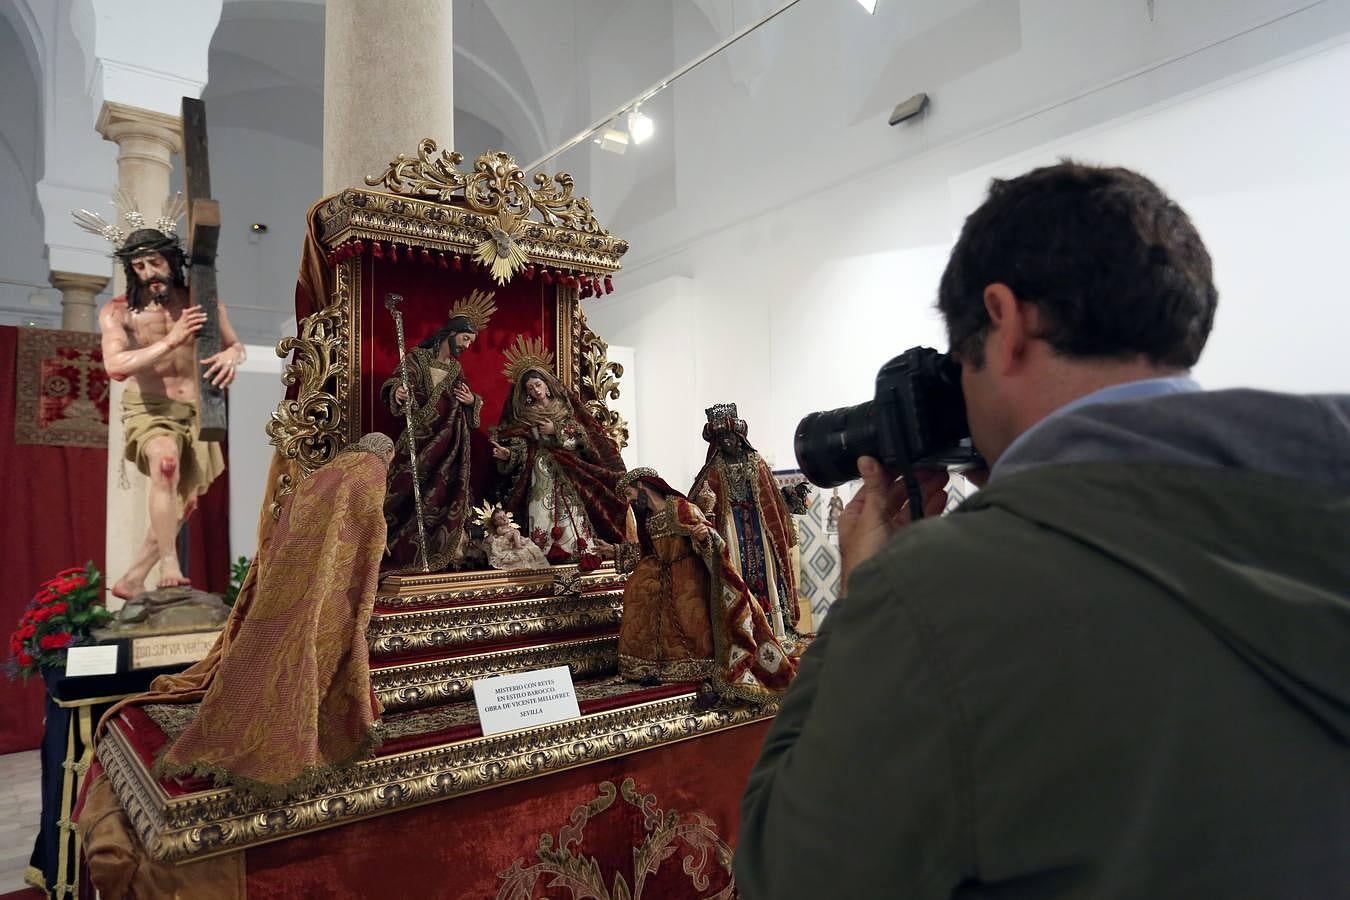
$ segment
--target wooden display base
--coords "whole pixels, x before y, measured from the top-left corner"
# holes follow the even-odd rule
[[[152,858],[177,864],[531,779],[770,718],[777,706],[720,705],[705,709],[698,699],[699,684],[644,687],[617,678],[617,643],[624,577],[608,566],[583,575],[573,565],[529,572],[388,576],[381,582],[369,631],[372,688],[383,705],[384,744],[374,757],[274,806],[235,789],[220,789],[201,778],[162,782],[150,774],[157,752],[177,735],[166,719],[186,720],[191,709],[130,708],[111,722],[98,756],[140,839]],[[581,704],[580,718],[488,737],[482,736],[471,694],[474,678],[560,666],[570,667]]]

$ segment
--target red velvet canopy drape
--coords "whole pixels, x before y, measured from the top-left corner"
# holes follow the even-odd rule
[[[0,325],[0,574],[0,653],[8,660],[7,639],[39,585],[61,569],[91,560],[100,571],[104,569],[107,468],[107,450],[14,443],[18,328]],[[217,480],[202,500],[190,533],[190,569],[194,582],[212,591],[225,591],[229,575],[228,474]],[[42,680],[14,681],[0,675],[0,754],[35,748],[41,740],[44,690]]]

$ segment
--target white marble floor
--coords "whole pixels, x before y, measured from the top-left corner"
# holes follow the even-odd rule
[[[0,755],[0,895],[25,888],[24,876],[38,831],[41,804],[40,787],[41,772],[39,750]]]

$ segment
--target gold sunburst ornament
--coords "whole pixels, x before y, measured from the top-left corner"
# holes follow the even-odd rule
[[[498,310],[494,300],[495,292],[485,292],[474,289],[469,296],[458,301],[450,308],[448,315],[451,319],[458,316],[465,317],[476,332],[486,328],[493,314]]]
[[[527,264],[528,258],[507,229],[512,226],[506,213],[502,213],[496,222],[489,220],[487,227],[488,237],[478,243],[474,251],[474,258],[485,267],[489,267],[493,278],[499,284],[505,285],[515,274]]]
[[[517,335],[514,344],[504,351],[506,362],[503,373],[514,386],[528,371],[535,370],[552,373],[554,369],[554,357],[552,352],[545,348],[542,337],[527,338],[522,335]]]

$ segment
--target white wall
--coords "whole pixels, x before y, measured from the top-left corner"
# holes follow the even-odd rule
[[[59,327],[61,315],[59,293],[47,287],[47,268],[40,213],[33,188],[40,166],[41,151],[40,102],[38,87],[19,38],[8,19],[0,16],[0,84],[7,86],[0,94],[0,196],[4,201],[4,213],[0,217],[0,325],[36,324],[45,327]],[[45,297],[45,305],[30,305],[30,294],[40,301]]]
[[[273,346],[248,345],[246,349],[248,358],[238,371],[236,380],[229,390],[230,547],[232,560],[242,556],[252,557],[256,549],[256,530],[265,494],[270,497],[266,479],[273,452],[264,429],[284,392],[280,377],[283,361],[276,356]]]
[[[1341,347],[1350,328],[1350,312],[1340,298],[1346,209],[1350,209],[1350,124],[1341,95],[1350,78],[1350,45],[1342,42],[1079,132],[1058,136],[1066,122],[1091,117],[1082,110],[1058,109],[848,180],[824,192],[793,198],[766,213],[674,248],[646,247],[647,261],[618,280],[621,289],[587,314],[602,337],[634,346],[641,364],[642,444],[647,463],[669,468],[676,484],[704,448],[698,434],[704,405],[715,400],[736,400],[750,423],[752,441],[781,468],[792,465],[791,439],[797,421],[809,411],[855,403],[871,396],[876,369],[890,356],[914,344],[946,346],[940,321],[932,309],[936,286],[955,232],[979,201],[991,174],[1013,174],[1063,155],[1132,166],[1155,178],[1191,213],[1214,257],[1221,298],[1214,334],[1196,375],[1212,388],[1235,384],[1303,391],[1347,390],[1350,374]],[[1088,95],[1075,103],[1098,104],[1102,98]]]

